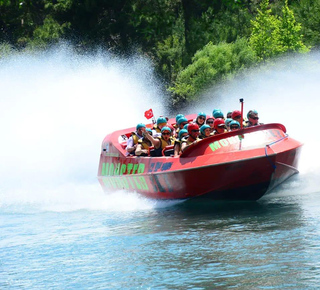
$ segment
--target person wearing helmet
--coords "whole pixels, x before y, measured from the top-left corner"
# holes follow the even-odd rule
[[[171,136],[171,130],[169,127],[165,126],[161,128],[161,136],[159,137],[154,137],[146,133],[144,129],[144,136],[151,142],[154,147],[154,151],[152,155],[153,156],[162,156],[162,150],[167,146],[172,144],[173,142]]]
[[[214,131],[214,127],[213,125],[214,121],[214,117],[209,116],[208,118],[207,116],[206,123],[206,124],[210,126],[210,133],[212,133],[213,135]]]
[[[225,120],[225,124],[227,128],[228,131],[230,128],[230,123],[234,120],[232,118],[228,118]]]
[[[193,144],[199,141],[200,139],[198,138],[199,134],[199,128],[198,124],[194,123],[188,125],[188,138],[182,140],[181,145],[181,152],[183,152],[186,148],[192,144]]]
[[[184,116],[183,114],[177,114],[176,117],[176,124],[174,126],[176,130],[178,127],[178,121],[181,117],[185,117]]]
[[[240,123],[238,121],[232,120],[229,125],[230,129],[230,131],[232,131],[240,129]]]
[[[161,129],[167,125],[167,119],[165,117],[161,116],[160,116],[157,120],[156,124],[153,127],[153,136],[157,137],[161,136]]]
[[[232,120],[232,111],[228,111],[226,118],[231,118]]]
[[[225,121],[221,118],[217,118],[216,120],[215,118],[214,125],[215,130],[214,135],[216,135],[221,134],[227,132],[227,127],[226,129]]]
[[[144,135],[143,138],[139,139],[138,142],[135,152],[135,155],[138,156],[148,156],[148,150],[151,145],[152,147],[152,144],[150,140],[148,140]],[[150,128],[146,128],[146,133],[152,135],[152,130]]]
[[[142,138],[143,136],[143,131],[144,131],[146,127],[145,124],[139,123],[136,127],[136,131],[132,133],[130,137],[127,142],[127,148],[126,146],[127,155],[135,155],[135,151],[138,143],[138,140]]]
[[[213,116],[215,119],[219,118],[224,119],[224,115],[222,111],[220,110],[216,110],[214,111],[213,112]]]
[[[247,113],[247,117],[248,119],[245,124],[245,127],[250,127],[260,125],[262,125],[262,123],[259,123],[259,119],[258,112],[255,110],[251,110]]]
[[[206,138],[211,136],[210,127],[210,126],[206,124],[202,126],[201,125],[199,138],[202,139]]]
[[[206,118],[206,114],[203,112],[199,112],[201,113],[198,113],[197,117],[194,121],[194,123],[198,124],[199,128],[203,125],[205,124]]]
[[[177,157],[180,155],[181,151],[181,141],[187,137],[188,135],[188,131],[185,129],[181,129],[179,132],[178,137],[179,138],[175,140],[174,145],[174,156]]]
[[[188,124],[188,120],[184,117],[180,117],[182,118],[179,118],[178,123],[177,122],[178,126],[176,130],[176,137],[177,139],[180,130],[184,128],[184,126]]]

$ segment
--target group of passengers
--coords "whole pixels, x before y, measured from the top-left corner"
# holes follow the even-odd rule
[[[146,156],[150,156],[150,147],[152,147],[152,156],[163,156],[163,151],[168,145],[173,145],[173,155],[176,157],[180,155],[186,148],[202,139],[212,136],[240,129],[241,127],[241,112],[237,110],[228,112],[226,118],[221,110],[214,109],[211,117],[202,112],[199,112],[195,120],[189,120],[182,114],[178,114],[176,117],[176,123],[171,126],[168,122],[168,118],[161,116],[158,118],[152,129],[147,128],[145,124],[138,124],[135,131],[128,140],[126,149],[127,155]],[[250,110],[247,114],[247,119],[242,121],[242,127],[250,127],[260,125],[259,121],[258,112],[255,110]]]

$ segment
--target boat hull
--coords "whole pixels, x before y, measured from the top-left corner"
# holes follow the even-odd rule
[[[99,182],[105,191],[126,190],[137,192],[149,198],[158,199],[176,199],[207,198],[215,200],[256,200],[260,198],[289,177],[298,172],[297,167],[302,144],[297,141],[286,136],[282,127],[273,126],[265,127],[250,129],[245,129],[238,133],[244,133],[240,135],[227,133],[223,136],[210,138],[204,142],[201,142],[179,157],[126,157],[118,151],[111,149],[112,145],[109,141],[112,137],[107,138],[108,146],[108,152],[101,152],[100,163],[98,175]],[[251,141],[258,137],[268,138],[261,144],[253,146]],[[257,131],[264,131],[258,134]]]

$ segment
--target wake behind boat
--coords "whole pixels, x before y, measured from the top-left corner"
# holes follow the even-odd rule
[[[139,193],[149,198],[160,199],[184,199],[205,197],[215,200],[257,200],[287,179],[298,172],[297,167],[302,144],[288,136],[284,124],[272,123],[242,129],[209,137],[191,145],[178,157],[170,156],[152,157],[126,156],[126,140],[136,128],[130,128],[113,132],[105,137],[102,144],[98,174],[98,179],[103,189],[107,192],[122,189]],[[163,150],[164,155],[172,150],[172,145]],[[175,125],[175,119],[169,119],[168,124]],[[187,119],[194,119],[196,115],[189,115]],[[147,127],[151,128],[153,124],[148,124]]]

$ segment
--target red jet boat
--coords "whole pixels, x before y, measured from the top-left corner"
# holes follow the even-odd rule
[[[272,123],[242,129],[206,138],[190,146],[178,157],[169,156],[151,157],[126,156],[126,140],[136,128],[131,128],[114,132],[106,136],[102,144],[98,174],[98,178],[101,185],[106,192],[122,189],[139,193],[149,198],[160,199],[173,199],[208,198],[216,200],[257,200],[270,191],[285,180],[298,172],[297,167],[302,144],[288,136],[284,124]],[[172,146],[163,150],[164,155],[172,150]],[[167,123],[174,124],[176,120],[172,119]],[[188,119],[194,119],[196,115],[190,115]],[[146,127],[152,127],[151,123]]]

